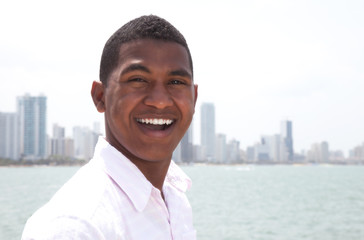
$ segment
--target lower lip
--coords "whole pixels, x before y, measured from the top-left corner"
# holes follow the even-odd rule
[[[146,127],[145,124],[144,124],[137,122],[137,125],[140,130],[146,135],[149,137],[154,138],[164,138],[170,135],[174,127],[175,123],[172,123],[169,127],[164,130],[153,130],[149,128]]]

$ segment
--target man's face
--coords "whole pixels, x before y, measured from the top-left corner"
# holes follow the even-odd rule
[[[132,160],[161,161],[170,160],[172,153],[190,125],[194,112],[197,95],[197,86],[193,83],[191,67],[186,49],[182,46],[176,43],[157,40],[138,40],[122,45],[120,51],[119,64],[110,75],[103,94],[105,117],[106,137],[110,144],[116,148]]]

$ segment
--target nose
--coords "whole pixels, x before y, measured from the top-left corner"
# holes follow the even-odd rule
[[[152,107],[159,109],[165,109],[163,108],[169,107],[173,105],[173,102],[171,98],[171,94],[169,93],[167,87],[162,84],[157,84],[150,88],[144,101],[145,104]]]

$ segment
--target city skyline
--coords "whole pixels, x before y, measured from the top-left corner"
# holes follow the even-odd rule
[[[260,140],[244,148],[234,136],[228,136],[224,133],[217,133],[215,129],[215,104],[210,102],[201,103],[200,114],[200,124],[199,135],[201,139],[200,144],[194,141],[196,131],[192,123],[173,153],[173,159],[178,162],[238,163],[247,162],[269,162],[276,163],[300,161],[313,162],[322,162],[351,160],[364,158],[364,143],[353,146],[347,154],[339,149],[330,149],[328,141],[315,142],[311,143],[309,148],[301,151],[294,150],[293,123],[289,120],[282,120],[280,124],[280,133],[272,135],[260,134]],[[17,107],[17,112],[0,112],[0,157],[15,159],[34,160],[46,158],[52,158],[83,159],[88,160],[92,158],[94,149],[99,135],[103,135],[99,122],[93,122],[93,130],[86,126],[72,126],[72,137],[65,134],[65,127],[57,123],[52,123],[52,134],[46,129],[47,115],[47,97],[43,95],[37,96],[24,95],[16,97]]]
[[[273,135],[277,122],[287,118],[294,123],[294,148],[298,151],[309,148],[313,142],[328,141],[332,149],[342,149],[346,154],[354,146],[362,143],[364,132],[363,126],[364,116],[361,105],[364,100],[364,70],[363,66],[364,54],[364,15],[364,1],[358,1],[273,1],[262,0],[252,1],[186,1],[179,5],[179,11],[175,11],[170,2],[162,1],[111,1],[96,2],[67,0],[57,3],[42,0],[28,1],[21,0],[4,2],[0,22],[3,36],[0,40],[0,77],[4,83],[1,92],[0,110],[6,112],[16,111],[14,98],[28,92],[32,95],[45,94],[51,107],[48,112],[49,121],[64,125],[68,133],[73,126],[88,124],[96,121],[103,122],[103,116],[96,111],[90,96],[91,82],[98,79],[99,63],[102,49],[108,37],[118,28],[132,18],[151,13],[166,18],[184,34],[190,47],[194,64],[194,80],[200,86],[196,109],[204,102],[214,102],[216,110],[216,133],[225,133],[228,139],[233,135],[240,143],[241,148],[247,147],[262,134]],[[199,114],[196,114],[194,128],[199,132]]]
[[[180,152],[181,156],[177,158],[185,161],[192,156],[193,146],[197,145],[203,148],[203,153],[200,153],[208,159],[215,161],[215,156],[216,152],[214,148],[216,147],[215,138],[223,137],[225,142],[229,141],[236,141],[237,138],[215,130],[215,103],[211,102],[202,102],[199,109],[196,109],[196,114],[200,116],[194,119],[180,144],[185,149],[189,148],[188,152]],[[299,154],[310,151],[315,145],[325,143],[329,144],[331,142],[324,140],[313,141],[307,148],[301,149],[294,148],[294,143],[292,129],[292,121],[288,120],[280,120],[281,124],[282,146],[287,144],[287,160],[293,161],[293,154]],[[46,131],[45,132],[48,137],[53,137],[55,126],[61,127],[63,132],[63,138],[69,138],[74,136],[75,132],[74,128],[89,128],[102,135],[104,134],[104,129],[99,125],[104,123],[96,120],[88,123],[71,126],[67,131],[67,127],[63,124],[59,122],[49,122],[45,115],[44,117],[43,124],[47,123]],[[18,111],[27,99],[33,99],[28,105],[37,104],[38,98],[40,101],[48,98],[43,94],[36,96],[32,96],[27,93],[22,96],[17,96],[16,98]],[[239,140],[240,149],[247,152],[251,146],[263,140],[266,141],[267,136],[266,133],[261,133],[253,139],[249,139],[249,144],[242,147]],[[349,157],[351,151],[364,143],[364,138],[363,141],[353,145],[349,148],[347,152],[341,148],[329,149],[334,152],[342,152],[343,157]],[[16,112],[4,112],[0,110],[1,114],[10,119],[14,119]],[[93,151],[91,149],[87,158],[90,158]],[[14,138],[14,142],[22,139]],[[200,119],[198,124],[195,119]],[[25,148],[20,145],[19,148]],[[273,138],[277,136],[272,135]],[[53,136],[51,133],[53,130]]]

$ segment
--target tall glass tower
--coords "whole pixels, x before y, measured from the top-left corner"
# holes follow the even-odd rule
[[[282,121],[281,124],[281,140],[282,138],[281,147],[281,159],[284,161],[293,161],[294,155],[293,146],[292,127],[292,122],[290,121]]]
[[[203,103],[201,106],[201,145],[204,150],[204,155],[206,160],[214,162],[215,160],[215,108],[213,103]]]
[[[16,122],[17,124],[17,117],[16,113],[8,113],[0,112],[0,156],[1,158],[17,160],[19,159],[18,149],[18,145],[19,141],[18,140],[17,127]]]
[[[28,160],[32,160],[39,159],[47,157],[47,147],[46,124],[46,103],[47,99],[45,96],[41,96],[33,97],[29,95],[25,95],[17,98],[17,107],[18,121],[19,135],[20,151],[21,157]]]
[[[193,161],[193,146],[192,123],[191,123],[190,127],[189,127],[184,136],[181,140],[180,144],[181,146],[181,158],[182,162],[187,162],[189,163]]]

